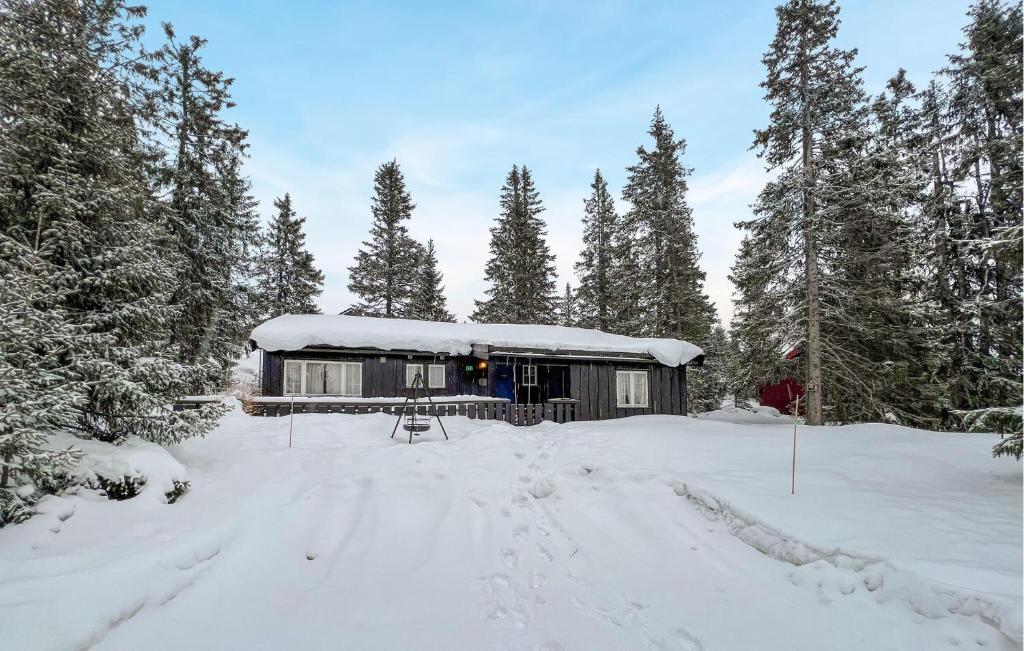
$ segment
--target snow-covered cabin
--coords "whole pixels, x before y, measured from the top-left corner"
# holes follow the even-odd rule
[[[703,363],[703,350],[690,343],[676,339],[626,337],[595,330],[557,326],[431,322],[338,315],[285,315],[260,324],[251,334],[251,346],[262,351],[262,396],[337,396],[341,398],[380,398],[408,396],[417,372],[424,380],[426,392],[433,396],[483,396],[506,399],[515,404],[573,404],[574,420],[594,420],[642,414],[686,414],[687,365]]]

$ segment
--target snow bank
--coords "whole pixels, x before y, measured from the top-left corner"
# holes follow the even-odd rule
[[[732,404],[726,404],[719,409],[697,414],[693,417],[705,420],[711,420],[737,424],[775,424],[792,423],[792,416],[782,416],[777,409],[769,406],[757,405],[746,408],[738,407]]]
[[[76,447],[84,453],[80,462],[70,473],[76,483],[94,484],[97,478],[117,482],[125,478],[145,481],[145,485],[134,499],[166,504],[165,494],[175,489],[175,482],[188,482],[188,473],[185,467],[162,446],[132,436],[118,446],[98,441],[80,439],[69,434],[58,434],[51,439],[49,446],[56,448]]]
[[[648,355],[665,365],[674,367],[687,363],[704,352],[698,347],[682,340],[658,338],[637,338],[611,334],[595,330],[557,326],[509,324],[447,323],[397,319],[385,319],[339,315],[284,315],[263,323],[252,332],[251,338],[260,348],[270,351],[293,351],[317,345],[388,350],[412,350],[439,354],[466,355],[471,352],[473,344],[515,348],[533,348],[552,351],[567,350],[597,353],[627,353]]]

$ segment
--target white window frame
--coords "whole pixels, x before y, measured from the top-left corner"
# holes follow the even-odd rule
[[[534,387],[538,386],[538,370],[537,365],[528,364],[526,365],[522,365],[523,372],[522,377],[521,386],[528,387]]]
[[[362,397],[362,376],[363,366],[362,362],[321,360],[302,360],[284,359],[282,393],[286,396],[325,396]],[[353,367],[358,367],[359,387],[358,393],[344,393],[330,394],[318,393],[310,394],[306,385],[307,372],[306,365],[311,363],[329,365],[342,365],[345,369],[342,374],[341,387],[343,391],[348,382],[348,375]],[[300,366],[300,392],[289,392],[287,384],[288,366],[297,364]]]
[[[430,388],[444,389],[446,386],[446,366],[443,364],[429,364],[427,372],[427,383]],[[433,373],[436,369],[440,369],[440,383],[433,383]]]
[[[648,408],[650,403],[650,377],[648,371],[644,370],[616,370],[616,402],[618,408]],[[636,377],[644,377],[645,393],[646,401],[642,404],[624,404],[620,402],[618,393],[619,379],[623,375],[628,378],[627,383],[627,393],[630,399],[635,398]]]
[[[422,377],[425,369],[423,363],[406,363],[405,368],[405,388],[412,388],[415,378],[416,372],[410,372],[416,368]],[[427,378],[424,376],[424,389],[426,386]]]

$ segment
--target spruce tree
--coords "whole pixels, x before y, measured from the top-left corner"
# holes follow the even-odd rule
[[[58,306],[73,325],[94,336],[81,350],[74,380],[87,388],[72,428],[82,435],[118,443],[133,434],[158,443],[171,443],[209,432],[224,409],[217,404],[186,412],[172,412],[171,405],[203,372],[202,368],[177,362],[169,337],[177,311],[167,303],[174,286],[173,268],[175,259],[145,172],[153,161],[137,127],[156,119],[142,91],[148,75],[145,59],[138,54],[141,11],[115,1],[71,3],[49,0],[8,2],[0,26],[0,42],[5,44],[0,70],[0,216],[0,229],[15,242],[32,246],[51,278],[60,277],[63,288]]]
[[[720,409],[723,401],[728,394],[728,368],[729,364],[728,351],[728,339],[725,329],[717,323],[703,342],[705,361],[701,367],[691,367],[687,369],[687,405],[688,413],[700,413]]]
[[[427,245],[419,256],[416,280],[410,302],[404,316],[411,319],[444,322],[454,322],[456,317],[447,310],[447,302],[444,292],[443,277],[437,265],[436,251],[433,239],[429,239]]]
[[[628,168],[629,175],[622,198],[630,203],[630,209],[623,217],[620,237],[629,239],[626,252],[635,259],[619,258],[624,265],[617,285],[622,294],[619,301],[628,301],[639,309],[634,328],[630,334],[683,339],[704,347],[711,343],[712,327],[716,319],[715,309],[703,288],[705,273],[699,268],[699,257],[691,210],[686,202],[686,178],[692,171],[681,163],[686,140],[677,141],[659,106],[654,113],[649,132],[654,141],[654,148],[648,151],[643,145],[637,149],[638,163]],[[689,409],[696,411],[719,405],[723,396],[721,382],[711,377],[713,366],[707,372],[695,367],[691,373],[688,394]],[[620,241],[619,252],[624,250]]]
[[[409,235],[405,222],[410,219],[414,207],[398,163],[393,160],[379,166],[374,177],[374,196],[371,208],[373,219],[369,240],[364,243],[357,255],[355,265],[349,268],[350,280],[348,289],[361,299],[353,308],[359,315],[392,318],[405,316],[417,283],[418,245]]]
[[[476,301],[476,309],[471,318],[475,321],[486,323],[515,323],[554,324],[557,320],[557,303],[554,258],[546,242],[546,226],[539,216],[543,207],[529,171],[526,167],[513,166],[502,189],[500,202],[501,212],[491,230],[490,259],[485,268],[485,278],[490,285],[487,299]]]
[[[84,327],[73,324],[62,306],[67,291],[65,273],[48,263],[30,246],[0,234],[0,526],[23,521],[32,513],[31,506],[38,494],[60,486],[60,476],[78,457],[74,449],[52,450],[46,446],[51,433],[73,425],[86,398],[86,390],[78,366],[83,351],[102,342],[91,341]]]
[[[608,191],[607,184],[599,169],[594,174],[591,196],[584,201],[582,249],[580,257],[575,266],[575,271],[579,281],[576,296],[579,326],[612,332],[616,319],[616,294],[613,282],[615,273],[612,268],[616,260],[615,239],[617,235],[618,221],[613,199]]]
[[[237,276],[244,267],[244,255],[253,236],[255,221],[245,179],[241,175],[239,159],[244,155],[246,133],[225,121],[223,113],[233,105],[230,98],[231,79],[204,66],[200,53],[206,41],[195,36],[179,43],[170,24],[163,25],[167,42],[158,53],[161,103],[158,123],[172,144],[163,167],[162,182],[166,196],[165,215],[177,249],[176,286],[170,302],[178,307],[178,317],[172,340],[183,363],[209,366],[208,378],[192,389],[198,393],[219,387],[242,350],[237,325],[245,316]]]
[[[559,304],[558,313],[558,318],[559,325],[570,327],[576,327],[581,325],[579,320],[578,311],[578,290],[574,290],[570,283],[566,283],[564,293]]]
[[[635,279],[637,290],[636,301],[644,315],[638,334],[645,336],[681,338],[700,345],[709,337],[715,315],[713,306],[703,290],[705,274],[699,267],[699,256],[691,211],[686,202],[686,177],[692,172],[682,164],[681,158],[685,150],[685,139],[676,139],[659,106],[655,112],[649,132],[654,141],[654,148],[649,151],[642,146],[637,149],[638,163],[628,168],[629,175],[622,198],[630,203],[630,209],[623,218],[623,230],[632,236],[632,247],[639,265],[640,277]]]
[[[283,198],[275,199],[274,206],[279,212],[268,226],[259,251],[256,256],[253,295],[254,311],[264,320],[287,314],[320,313],[315,300],[322,292],[323,274],[315,265],[314,257],[305,248],[304,218],[299,218],[292,206],[290,195],[286,193]]]
[[[1013,263],[1014,241],[1018,239],[1022,223],[1021,170],[1022,107],[1021,92],[1022,63],[1021,8],[1019,4],[982,0],[971,7],[960,52],[949,57],[949,66],[943,71],[950,84],[946,121],[951,141],[952,179],[960,201],[949,243],[955,248],[953,265],[955,310],[963,314],[960,359],[962,366],[956,378],[957,409],[966,410],[1020,404],[1022,359],[1021,302],[1021,273]]]
[[[859,71],[853,64],[856,51],[833,47],[832,42],[838,30],[838,7],[833,0],[791,0],[775,9],[778,21],[776,35],[762,61],[767,69],[767,79],[761,84],[772,107],[769,127],[756,131],[755,145],[769,169],[779,171],[778,177],[765,186],[755,206],[756,220],[742,224],[755,236],[750,243],[753,248],[767,247],[773,254],[769,264],[782,274],[769,281],[777,286],[769,293],[788,297],[786,321],[801,324],[801,341],[806,368],[803,377],[807,394],[807,424],[823,425],[823,344],[822,339],[821,234],[829,228],[822,194],[828,186],[827,166],[846,154],[843,138],[856,129],[864,100]]]

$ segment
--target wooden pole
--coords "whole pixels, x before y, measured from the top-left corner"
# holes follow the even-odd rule
[[[799,412],[800,396],[798,395],[796,399],[796,404],[794,416],[793,444],[792,455],[791,486],[791,495],[795,495],[795,478],[796,456],[797,430],[797,420],[799,416]]]
[[[294,417],[294,396],[292,396],[291,401],[290,413],[289,426],[289,448],[293,447],[292,446],[293,421]]]

